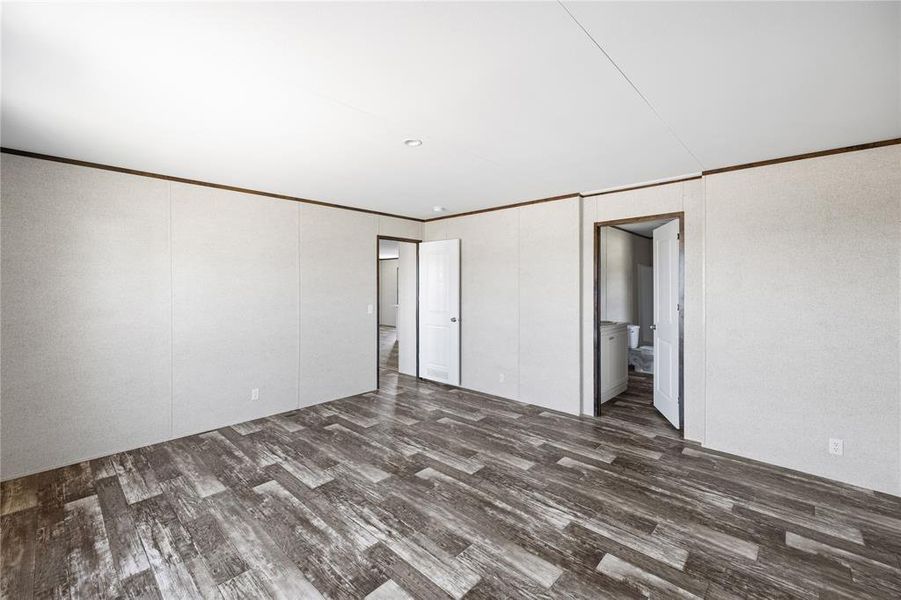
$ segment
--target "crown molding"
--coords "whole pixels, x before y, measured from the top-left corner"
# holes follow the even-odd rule
[[[341,209],[420,222],[424,219],[410,217],[384,212],[304,198],[221,184],[137,170],[68,158],[43,154],[10,148],[2,147],[0,153],[13,155],[114,172],[200,186],[261,196],[338,209]]]

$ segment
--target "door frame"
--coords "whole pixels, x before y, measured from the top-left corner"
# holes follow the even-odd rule
[[[593,347],[594,395],[593,400],[594,416],[602,417],[600,398],[601,394],[600,369],[601,350],[599,329],[601,318],[600,294],[601,288],[601,260],[600,238],[601,228],[662,219],[679,219],[679,303],[680,307],[679,316],[679,397],[680,431],[684,431],[684,315],[685,311],[684,294],[684,247],[685,239],[684,230],[685,224],[684,211],[679,212],[664,213],[597,222],[594,223],[593,274],[593,299],[594,303],[593,318]]]
[[[419,251],[422,240],[383,235],[376,235],[376,259],[375,263],[376,273],[375,333],[376,349],[376,368],[377,382],[376,389],[380,389],[380,366],[379,361],[380,339],[379,329],[380,325],[380,302],[381,298],[380,289],[380,270],[379,248],[381,240],[386,240],[410,243],[415,244],[416,252],[416,273],[415,277],[416,295],[416,374],[416,378],[419,379],[419,257],[420,253]]]

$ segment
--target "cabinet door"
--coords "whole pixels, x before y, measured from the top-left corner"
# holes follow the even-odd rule
[[[627,330],[618,330],[617,332],[606,336],[606,346],[609,359],[608,370],[608,378],[610,383],[610,387],[615,387],[626,383],[628,378],[628,347],[627,349],[628,335]]]
[[[609,338],[611,337],[607,332],[602,332],[600,342],[600,374],[601,394],[603,395],[612,388],[611,373],[611,355],[610,357],[611,348]]]
[[[620,356],[620,362],[618,367],[621,371],[624,383],[628,383],[629,373],[629,335],[628,328],[621,333],[622,338],[619,345],[621,353]]]
[[[602,359],[602,374],[601,387],[605,393],[617,386],[616,365],[616,345],[613,343],[617,337],[605,332],[603,341],[603,350],[601,351]]]

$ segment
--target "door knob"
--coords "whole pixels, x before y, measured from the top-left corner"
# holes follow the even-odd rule
[[[656,330],[656,324],[652,324],[651,326],[650,324],[650,329],[652,330]]]
[[[452,322],[457,322],[457,318],[455,317],[451,317],[450,320]]]

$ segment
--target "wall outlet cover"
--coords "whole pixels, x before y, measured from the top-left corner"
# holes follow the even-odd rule
[[[259,400],[259,389],[254,387],[251,391],[251,400]]]
[[[830,454],[839,456],[843,455],[843,440],[835,438],[830,438],[829,443],[829,450]]]

